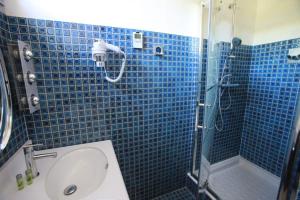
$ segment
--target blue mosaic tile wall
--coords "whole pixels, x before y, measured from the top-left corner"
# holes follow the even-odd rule
[[[222,112],[222,114],[224,121],[224,126],[222,131],[215,131],[214,139],[210,158],[210,162],[214,163],[239,155],[244,112],[247,99],[247,87],[249,71],[251,59],[251,46],[243,45],[235,49],[233,53],[236,57],[227,61],[232,73],[231,83],[237,83],[241,86],[234,88],[226,89],[222,97],[221,102],[222,108],[229,106],[229,95],[228,91],[230,91],[231,101],[231,105],[229,109]],[[201,78],[201,90],[200,101],[204,103],[206,75],[207,61],[207,40],[204,40],[203,45],[202,67]],[[230,43],[220,42],[219,44],[219,53],[220,59],[219,58],[220,77],[221,75],[225,60],[228,56],[230,51]],[[199,116],[200,124],[203,124],[203,109],[200,109]],[[200,155],[201,151],[201,140],[198,144],[198,150],[197,155]],[[220,113],[218,114],[217,119],[218,126],[221,127]],[[199,160],[196,164],[199,166]],[[212,102],[208,104],[213,104]]]
[[[247,159],[275,174],[280,175],[283,159],[285,155],[287,147],[287,141],[290,134],[299,87],[300,68],[298,64],[288,64],[286,58],[287,52],[289,48],[294,48],[300,45],[299,38],[294,40],[284,41],[268,44],[253,46],[247,46],[243,45],[234,52],[236,56],[231,62],[233,78],[232,83],[239,83],[241,86],[230,90],[232,101],[232,105],[230,109],[223,111],[224,121],[224,130],[215,132],[214,140],[211,157],[211,162],[214,163],[240,154]],[[224,62],[229,52],[229,43],[220,43],[220,70],[224,66]],[[222,100],[222,106],[227,107],[229,100],[228,93],[224,93]],[[203,82],[205,81],[206,55],[204,53],[202,76]],[[201,98],[203,101],[205,90],[201,86]],[[204,43],[204,52],[208,51],[206,41]],[[202,112],[200,112],[200,119],[202,119]],[[217,120],[220,124],[220,115]]]
[[[212,152],[210,160],[211,163],[214,163],[239,155],[243,125],[244,112],[245,110],[247,99],[247,92],[249,71],[251,59],[251,46],[242,45],[234,49],[232,53],[235,57],[233,58],[229,58],[230,48],[230,43],[221,42],[219,45],[220,56],[219,63],[220,72],[219,79],[221,79],[222,70],[225,64],[225,59],[230,70],[226,69],[224,75],[233,74],[229,79],[231,84],[239,84],[239,86],[231,88],[223,88],[223,94],[221,99],[221,103],[223,122],[223,127],[221,121],[220,113],[218,113],[216,121],[220,131],[215,130],[214,140],[212,148]],[[223,82],[226,83],[227,79]]]
[[[1,48],[5,50],[5,41],[15,41],[20,39],[31,44],[35,55],[38,61],[35,65],[38,78],[38,88],[41,100],[41,110],[31,115],[16,112],[12,139],[7,149],[0,154],[0,167],[27,139],[26,125],[29,135],[34,143],[44,143],[46,148],[51,148],[109,139],[113,142],[130,197],[134,199],[149,199],[185,186],[186,172],[190,169],[191,159],[191,148],[194,126],[194,118],[198,71],[198,39],[176,35],[144,31],[145,39],[145,49],[141,50],[132,49],[131,40],[132,29],[128,29],[44,20],[9,17],[7,23],[5,16],[1,15]],[[288,48],[300,46],[300,39],[249,47],[243,45],[236,50],[236,57],[232,62],[233,82],[239,83],[240,87],[231,90],[232,106],[228,111],[224,111],[224,130],[215,134],[213,149],[211,160],[214,163],[240,154],[247,159],[277,175],[280,174],[294,115],[294,110],[299,89],[300,64],[287,64],[286,57]],[[127,65],[125,74],[119,83],[112,84],[105,81],[103,68],[97,68],[91,60],[91,48],[93,40],[100,37],[111,43],[120,46],[127,54]],[[110,76],[116,76],[119,70],[120,58],[110,53],[107,70]],[[151,53],[154,44],[164,44],[166,56],[158,57]],[[223,43],[221,50],[221,67],[229,50],[229,44]],[[205,70],[206,62],[203,62],[202,78],[201,83],[205,81]],[[228,102],[228,96],[225,92],[222,102],[225,106]],[[202,96],[204,100],[204,90],[202,86]],[[203,60],[207,61],[204,54]]]
[[[268,44],[252,46],[247,46],[243,45],[236,49],[234,53],[237,57],[231,60],[232,80],[233,83],[239,83],[241,86],[230,90],[232,101],[232,105],[230,109],[223,111],[224,123],[224,130],[215,132],[214,140],[211,157],[211,163],[218,162],[240,154],[247,159],[275,174],[280,175],[283,160],[287,146],[288,137],[290,136],[292,123],[294,115],[299,86],[300,69],[299,64],[288,64],[286,57],[288,49],[300,46],[299,38],[294,40],[284,41]],[[220,70],[224,65],[225,58],[228,56],[230,46],[229,43],[220,43]],[[225,108],[229,101],[228,88],[222,98],[222,106]],[[206,55],[204,53],[202,76],[203,82],[205,81]],[[201,97],[204,98],[204,87],[201,87]],[[206,41],[204,43],[204,52],[208,51]],[[220,125],[220,115],[217,120]],[[202,119],[202,113],[200,113],[200,119]]]
[[[144,31],[145,41],[145,48],[141,50],[132,49],[132,32],[135,30],[129,29],[53,21],[12,17],[8,17],[10,34],[13,41],[20,39],[31,44],[34,54],[39,61],[35,66],[38,82],[38,89],[41,101],[41,110],[33,114],[26,114],[26,120],[29,136],[36,143],[46,144],[45,148],[51,148],[109,139],[113,141],[114,146],[130,198],[146,200],[184,186],[186,175],[190,165],[192,137],[193,133],[198,62],[198,39],[184,36]],[[126,72],[120,82],[113,84],[105,81],[103,68],[97,68],[91,58],[91,48],[94,38],[101,38],[110,43],[120,46],[127,54]],[[107,69],[111,77],[118,73],[120,65],[120,58],[110,53]],[[153,47],[156,43],[164,46],[165,55],[161,57],[153,55]]]
[[[15,101],[16,97],[13,89],[14,87],[13,83],[11,80],[10,84],[12,90],[13,116],[13,120],[12,131],[11,135],[10,140],[6,148],[1,152],[0,153],[0,167],[22,146],[25,142],[27,139],[27,132],[26,128],[24,115],[20,112],[18,111],[17,102]],[[8,62],[8,57],[7,43],[9,40],[9,36],[7,20],[6,15],[0,12],[0,47],[2,51],[5,60],[8,73],[10,81],[11,79],[12,80],[12,76],[11,67]]]
[[[242,139],[240,153],[243,157],[260,166],[278,176],[280,176],[282,169],[283,161],[286,153],[288,141],[290,135],[295,112],[297,98],[300,86],[300,64],[291,64],[287,63],[287,54],[289,48],[300,47],[300,39],[294,39],[292,40],[282,41],[269,44],[257,45],[252,48],[252,59],[250,67],[247,104],[245,112]]]

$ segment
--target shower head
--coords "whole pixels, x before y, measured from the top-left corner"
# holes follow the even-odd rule
[[[241,45],[242,44],[242,40],[240,38],[236,37],[235,36],[232,40],[232,44],[230,45],[232,45],[232,49],[233,49]]]

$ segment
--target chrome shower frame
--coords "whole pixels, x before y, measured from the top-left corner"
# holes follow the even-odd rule
[[[297,108],[297,112],[296,116],[294,120],[294,124],[292,132],[289,138],[289,143],[288,147],[281,177],[280,187],[278,191],[277,200],[284,200],[295,199],[297,195],[297,190],[299,185],[300,171],[300,167],[297,168],[295,167],[300,157],[300,96],[299,94]],[[202,64],[201,60],[200,60],[199,69],[199,74],[198,79],[199,87],[197,97],[197,102],[195,122],[195,134],[193,148],[193,153],[191,173],[188,174],[191,179],[198,185],[198,193],[206,194],[209,198],[214,200],[221,199],[210,187],[208,181],[209,171],[205,181],[201,180],[201,167],[201,163],[204,161],[202,157],[203,136],[206,128],[205,124],[199,124],[199,110],[202,106],[205,109],[209,108],[206,101],[204,103],[200,101],[200,84],[205,84],[201,80]],[[220,7],[214,7],[214,0],[207,0],[204,4],[202,1],[202,5],[208,9],[208,17],[207,24],[209,40],[208,43],[210,43],[211,36],[212,32],[213,18],[213,12],[219,11]],[[204,37],[202,32],[200,39],[200,59],[202,55],[203,49],[203,41]],[[229,9],[237,9],[236,0],[234,0],[234,3],[229,6]],[[201,136],[202,137],[201,152],[199,152],[198,145]],[[197,166],[198,162],[200,162],[200,166],[198,170]],[[202,27],[205,22],[204,22],[202,17]],[[207,48],[212,48],[210,44]],[[203,16],[203,8],[202,10],[202,14]],[[215,85],[211,86],[215,88]],[[210,58],[208,56],[208,61]]]
[[[199,124],[199,117],[200,109],[204,107],[203,118],[205,114],[205,109],[212,106],[205,103],[200,102],[201,88],[201,84],[205,84],[205,82],[201,82],[202,74],[202,57],[204,49],[203,48],[203,43],[204,37],[203,30],[199,40],[199,63],[198,74],[199,72],[198,79],[198,89],[196,107],[196,112],[194,134],[193,152],[191,173],[188,174],[197,185],[199,194],[203,194],[207,195],[210,199],[214,200],[218,200],[220,199],[216,193],[209,187],[208,181],[209,173],[206,175],[205,180],[201,180],[201,166],[197,171],[196,163],[200,161],[200,166],[203,161],[202,154],[202,146],[199,158],[197,153],[198,149],[198,144],[201,137],[202,142],[204,138],[203,136],[206,128],[204,124],[203,125]],[[202,17],[202,31],[204,27],[208,29],[210,33],[211,28],[212,14],[211,14],[213,6],[213,0],[206,1],[202,1],[202,16],[205,8],[208,9],[208,18],[209,16],[207,27],[204,26],[205,22],[204,21],[204,17]],[[208,162],[208,167],[210,165]]]

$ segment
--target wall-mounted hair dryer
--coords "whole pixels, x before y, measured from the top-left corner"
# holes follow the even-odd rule
[[[104,40],[100,39],[96,39],[93,44],[92,51],[92,57],[93,61],[95,61],[97,66],[100,67],[104,67],[106,73],[105,64],[107,57],[106,59],[106,54],[107,50],[110,50],[116,53],[122,54],[125,57],[122,59],[122,63],[119,75],[118,76],[116,79],[112,79],[110,78],[106,75],[105,79],[110,82],[116,82],[120,80],[124,72],[126,59],[126,54],[118,47],[111,44],[106,43]]]

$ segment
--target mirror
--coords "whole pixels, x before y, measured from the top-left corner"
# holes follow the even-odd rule
[[[1,108],[0,113],[0,149],[3,150],[7,145],[11,134],[12,128],[12,104],[10,88],[8,77],[4,60],[3,55],[1,49],[0,51],[0,100],[0,104]]]

